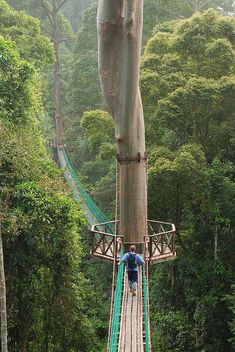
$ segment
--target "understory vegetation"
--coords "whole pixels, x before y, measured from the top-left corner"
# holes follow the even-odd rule
[[[150,301],[152,348],[153,352],[232,352],[235,347],[235,232],[235,167],[234,163],[235,147],[235,59],[235,26],[233,1],[179,1],[172,7],[172,1],[145,0],[143,44],[140,78],[140,85],[144,109],[148,160],[148,219],[174,222],[177,230],[177,260],[150,267]],[[89,228],[78,204],[73,201],[69,190],[48,146],[48,141],[54,139],[54,122],[53,69],[55,54],[49,33],[51,24],[39,0],[0,0],[0,223],[3,240],[7,295],[9,352],[79,352],[106,351],[111,291],[112,269],[109,264],[92,261],[90,254]],[[96,1],[66,1],[59,15],[61,41],[60,54],[64,132],[64,142],[80,179],[89,194],[110,221],[115,218],[116,150],[114,125],[101,96],[97,68]],[[45,4],[49,10],[52,3],[48,0]]]

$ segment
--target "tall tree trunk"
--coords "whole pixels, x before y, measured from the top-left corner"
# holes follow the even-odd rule
[[[61,89],[61,73],[60,64],[59,51],[60,43],[58,23],[58,7],[56,3],[56,0],[53,0],[52,5],[52,14],[53,32],[52,34],[53,38],[53,42],[55,51],[55,55],[54,74],[54,83],[55,105],[55,120],[56,134],[57,146],[61,146],[62,144],[63,125],[62,116],[62,107],[61,96],[62,98]]]
[[[60,44],[63,38],[60,38],[60,29],[58,23],[58,13],[68,0],[61,0],[60,2],[57,0],[50,0],[50,2],[46,2],[45,0],[41,0],[41,4],[46,14],[48,19],[51,26],[51,31],[47,33],[49,34],[54,46],[55,52],[54,78],[54,84],[55,106],[55,119],[56,139],[56,143],[58,147],[62,144],[63,128],[62,101],[61,103],[61,81],[60,58]]]
[[[102,91],[108,108],[115,122],[115,131],[117,143],[117,157],[120,164],[120,171],[119,175],[120,185],[120,234],[124,236],[124,242],[127,244],[132,243],[139,244],[143,243],[147,228],[147,195],[146,172],[145,135],[142,102],[139,87],[139,71],[141,50],[143,15],[143,0],[99,0],[97,24],[98,32],[99,71]]]
[[[55,93],[55,120],[56,134],[57,146],[63,145],[62,144],[63,127],[62,112],[61,91],[61,75],[60,71],[59,50],[59,43],[54,41],[54,45],[56,57],[56,61],[54,67],[54,77]]]
[[[61,86],[61,75],[60,62],[59,51],[61,42],[66,40],[61,38],[60,37],[60,32],[58,22],[58,13],[68,0],[61,0],[60,2],[57,0],[51,0],[48,4],[43,0],[41,0],[41,4],[48,18],[52,28],[51,32],[49,32],[50,37],[53,43],[55,51],[55,56],[56,58],[54,66],[54,85],[55,107],[55,120],[56,136],[56,140],[57,146],[62,146],[63,125],[62,104],[61,97],[62,99]]]
[[[0,225],[0,298],[1,318],[1,342],[2,352],[7,352],[8,350],[7,335],[7,317],[6,298],[6,291],[5,278],[4,265],[4,261],[3,246],[2,239],[1,222]]]

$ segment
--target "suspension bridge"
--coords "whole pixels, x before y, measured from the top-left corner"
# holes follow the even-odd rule
[[[96,205],[81,184],[65,150],[64,146],[58,146],[57,150],[60,165],[63,170],[64,176],[71,189],[73,197],[79,204],[88,222],[91,226],[92,242],[92,255],[101,259],[110,261],[113,266],[112,293],[111,299],[110,316],[107,352],[151,352],[150,320],[149,315],[148,272],[149,264],[153,264],[174,259],[176,258],[175,247],[175,226],[170,223],[148,220],[148,232],[144,239],[144,246],[142,256],[145,263],[139,269],[139,279],[137,295],[133,296],[128,287],[128,282],[127,275],[124,264],[118,265],[119,259],[124,253],[123,237],[119,235],[118,226],[118,220],[113,221],[109,221]]]

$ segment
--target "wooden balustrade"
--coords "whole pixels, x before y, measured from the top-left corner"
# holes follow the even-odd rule
[[[152,264],[175,259],[176,257],[175,238],[176,232],[174,224],[150,220],[148,222],[148,235],[146,239],[147,243],[148,243],[147,248],[148,261]]]
[[[152,264],[175,259],[176,255],[175,240],[175,228],[174,224],[158,221],[148,220],[148,234],[145,238],[145,251],[146,259]],[[118,220],[109,222],[93,225],[91,230],[92,238],[92,255],[112,261],[116,259],[120,256],[121,246],[123,242],[123,237],[118,234]]]

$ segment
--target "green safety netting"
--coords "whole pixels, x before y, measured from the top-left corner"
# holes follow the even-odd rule
[[[145,342],[145,352],[149,352],[150,350],[150,339],[149,328],[149,322],[148,303],[148,282],[145,273],[145,269],[143,264],[142,268],[143,288],[143,296],[144,306],[143,304],[144,310],[144,321],[145,337],[146,341]]]
[[[122,299],[122,291],[124,275],[124,263],[119,266],[116,285],[114,303],[113,307],[112,320],[112,324],[110,337],[109,352],[116,352],[117,350],[118,338],[119,332],[119,328]],[[121,258],[124,254],[123,248],[121,252]]]
[[[73,192],[74,197],[78,202],[80,201],[84,201],[86,205],[94,217],[97,221],[99,223],[107,222],[108,221],[106,217],[96,205],[89,195],[87,193],[83,187],[78,179],[77,175],[72,166],[64,147],[63,148],[63,153],[67,168],[76,186],[78,193],[78,194]]]

